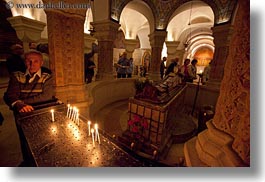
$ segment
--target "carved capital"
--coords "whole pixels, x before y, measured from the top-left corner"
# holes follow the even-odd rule
[[[234,30],[233,26],[229,24],[224,24],[226,25],[219,25],[212,28],[214,40],[214,44],[221,47],[224,46],[229,46]]]
[[[138,42],[138,40],[134,39],[125,39],[125,44],[126,52],[131,53],[133,53]]]
[[[25,43],[32,42],[38,42],[41,38],[41,33],[46,25],[45,23],[35,20],[22,16],[16,16],[12,17],[9,17],[8,20],[12,26],[16,31],[16,33],[18,37],[22,42],[27,42]],[[25,45],[27,45],[26,43]]]
[[[118,23],[108,20],[103,20],[105,21],[91,22],[91,24],[94,28],[95,32],[94,36],[100,41],[114,41],[116,37],[118,30],[118,29],[120,25]]]
[[[179,45],[180,41],[165,41],[167,48],[167,53],[171,55],[174,54],[176,54],[178,45]]]
[[[162,48],[163,46],[164,41],[165,43],[165,39],[167,35],[167,31],[155,31],[149,35],[149,37],[150,43],[152,47],[160,47]]]

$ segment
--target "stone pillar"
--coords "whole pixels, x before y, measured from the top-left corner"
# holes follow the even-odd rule
[[[225,71],[221,84],[220,91],[220,95],[218,99],[216,110],[216,114],[213,120],[214,126],[223,132],[227,133],[233,137],[232,147],[234,151],[236,151],[238,155],[246,164],[250,165],[250,4],[249,0],[245,1],[239,1],[238,4],[239,4],[238,9],[234,23],[234,33],[231,37],[227,59],[224,67]]]
[[[95,43],[96,39],[89,34],[84,34],[84,53],[88,53],[92,51],[92,44]]]
[[[113,43],[116,37],[118,29],[120,25],[118,23],[108,20],[102,20],[104,21],[100,21],[91,23],[94,28],[95,32],[94,36],[98,41],[98,72],[96,78],[98,80],[114,79],[113,78]]]
[[[224,74],[224,67],[229,54],[229,46],[233,32],[233,26],[229,25],[231,24],[226,24],[224,25],[219,25],[212,28],[213,32],[213,33],[215,48],[214,56],[213,61],[211,67],[210,79],[208,83],[209,84],[213,85],[213,84],[219,87]]]
[[[165,41],[167,48],[167,56],[168,54],[167,59],[166,66],[168,67],[171,62],[171,60],[177,57],[177,48],[180,42],[178,41]]]
[[[133,55],[133,53],[138,42],[136,39],[125,39],[125,49],[127,53],[127,57],[128,59],[132,57]]]
[[[84,30],[85,10],[83,15],[75,13],[74,12],[70,13],[54,9],[46,9],[47,18],[48,38],[50,62],[50,67],[55,77],[55,88],[57,97],[64,102],[81,102],[85,101],[84,80]],[[80,14],[81,10],[78,10]]]
[[[15,16],[13,17],[9,17],[8,20],[13,28],[16,30],[17,37],[23,42],[23,46],[24,52],[30,51],[29,50],[29,43],[32,42],[39,42],[39,41],[41,38],[41,33],[46,25],[45,23],[35,20],[22,16]]]
[[[207,129],[200,133],[199,133],[197,137],[185,143],[184,148],[185,159],[186,159],[188,166],[201,166],[196,162],[201,161],[209,166],[250,166],[250,0],[238,1],[238,8],[234,18],[234,30],[232,35],[229,34],[231,31],[231,26],[222,25],[222,28],[226,27],[228,28],[223,30],[230,35],[225,38],[230,42],[224,42],[225,53],[219,49],[215,62],[219,60],[225,60],[224,70],[225,70],[221,83],[220,92],[216,106],[214,118],[211,121],[207,122]],[[220,79],[221,75],[218,74],[213,78]],[[216,63],[215,69],[221,69],[217,66],[220,64]],[[223,53],[224,58],[219,54]],[[221,39],[220,37],[216,37],[217,39]]]
[[[177,51],[177,56],[175,56],[179,58],[179,65],[183,65],[184,61],[183,59],[184,59],[185,50],[184,49],[182,50],[177,50],[176,53]]]
[[[149,38],[151,46],[152,51],[151,54],[151,61],[149,73],[151,79],[156,80],[160,80],[160,69],[161,55],[163,47],[167,33],[166,31],[159,31],[155,30],[151,35],[150,33]]]

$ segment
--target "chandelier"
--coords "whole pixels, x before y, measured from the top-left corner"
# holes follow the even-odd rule
[[[191,23],[192,9],[193,2],[191,2],[190,5],[190,9],[189,20],[188,25],[189,29],[188,32],[189,30],[187,38],[184,44],[185,49],[186,51],[190,43],[191,39]]]

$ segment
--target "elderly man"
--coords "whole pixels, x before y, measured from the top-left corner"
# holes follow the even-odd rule
[[[30,112],[34,110],[34,105],[43,102],[49,101],[53,99],[54,94],[52,73],[48,68],[42,67],[43,61],[42,54],[37,51],[32,51],[25,53],[25,59],[26,71],[17,71],[12,73],[9,82],[8,87],[5,93],[4,98],[6,103],[14,112],[15,119],[18,132],[20,138],[21,148],[24,160],[21,166],[31,166],[29,154],[27,149],[27,145],[18,119],[19,113]]]
[[[43,102],[51,100],[54,95],[54,92],[52,84],[52,75],[50,70],[44,67],[41,67],[43,63],[43,59],[41,53],[37,51],[31,51],[25,54],[25,59],[26,71],[22,72],[22,71],[13,72],[13,74],[11,75],[8,87],[4,97],[6,103],[10,108],[16,112],[29,112],[34,110],[32,104],[35,104],[39,102]]]

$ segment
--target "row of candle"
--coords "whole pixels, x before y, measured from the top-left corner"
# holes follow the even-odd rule
[[[92,141],[94,147],[95,145],[95,143],[97,140],[100,145],[100,140],[98,128],[98,124],[94,124],[94,128],[91,128],[91,121],[88,121],[88,133],[89,137],[91,135],[92,137]]]
[[[95,146],[95,142],[98,142],[100,145],[100,140],[98,128],[98,123],[94,124],[94,128],[91,128],[91,121],[88,121],[88,133],[89,137],[91,134],[93,146]],[[72,120],[77,123],[78,127],[79,125],[80,120],[79,117],[79,111],[76,107],[72,107],[69,103],[67,106],[67,111],[66,116]]]
[[[68,109],[67,107],[67,112],[66,116],[70,119],[74,121],[74,123],[77,123],[78,127],[80,122],[79,115],[79,110],[74,106],[75,107],[70,106],[70,104],[67,105]]]
[[[88,121],[88,133],[89,137],[90,135],[92,136],[92,140],[93,146],[95,146],[95,142],[98,142],[100,145],[100,140],[98,128],[98,123],[94,124],[94,128],[91,128],[91,121]],[[79,127],[80,118],[79,120],[79,110],[75,107],[70,106],[70,104],[68,104],[67,107],[67,112],[66,116],[70,119],[74,121],[75,124],[76,122]],[[54,109],[51,109],[52,118],[52,122],[56,121],[55,120],[54,115]]]

